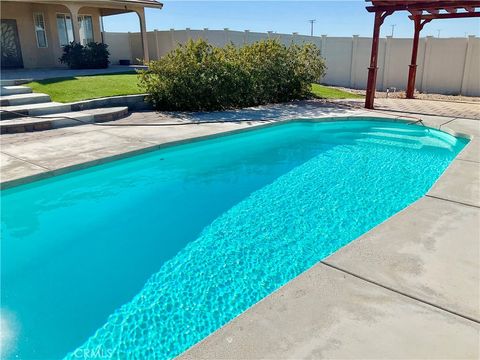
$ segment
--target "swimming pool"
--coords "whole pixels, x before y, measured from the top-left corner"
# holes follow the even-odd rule
[[[126,353],[142,357],[170,358],[182,352],[311,266],[424,195],[468,140],[421,126],[364,119],[360,121],[294,122],[164,149],[2,191],[1,295],[2,313],[2,331],[7,331],[10,350],[7,358],[44,359],[68,357],[125,358]]]

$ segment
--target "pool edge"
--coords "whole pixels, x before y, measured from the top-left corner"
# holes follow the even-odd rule
[[[132,157],[154,151],[175,146],[241,133],[274,126],[278,126],[282,124],[296,122],[322,122],[345,121],[361,121],[368,117],[377,121],[412,123],[416,123],[419,121],[410,119],[401,116],[388,118],[384,116],[367,116],[362,114],[347,116],[329,116],[314,118],[304,118],[286,119],[275,121],[267,121],[249,120],[253,125],[239,129],[227,130],[199,136],[195,136],[179,140],[168,141],[154,144],[150,144],[141,148],[95,159],[55,169],[51,169],[31,163],[46,170],[34,174],[5,181],[0,181],[0,190],[5,190],[37,181],[61,175],[114,161]],[[445,130],[440,127],[430,127],[437,130],[445,132],[455,137],[462,137],[470,139],[469,134],[459,133],[447,128]]]

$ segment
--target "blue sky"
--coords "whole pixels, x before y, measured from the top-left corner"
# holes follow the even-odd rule
[[[351,1],[215,1],[200,0],[194,1],[172,0],[165,0],[163,10],[147,9],[147,30],[153,30],[184,29],[188,27],[192,29],[219,29],[228,28],[232,30],[271,31],[282,33],[290,33],[294,32],[310,35],[310,28],[309,19],[316,19],[314,30],[315,35],[326,34],[330,36],[349,36],[356,34],[363,36],[371,36],[373,20],[373,15],[368,13],[365,9],[366,4],[363,0]],[[466,34],[480,36],[480,22],[479,18],[467,19],[436,20],[425,26],[421,36],[437,36],[440,29],[440,37],[464,37]],[[407,12],[399,12],[387,18],[382,28],[381,36],[390,35],[392,30],[391,25],[395,25],[394,37],[412,37],[413,27]],[[103,18],[105,31],[126,32],[139,30],[138,17],[134,14],[125,14]]]

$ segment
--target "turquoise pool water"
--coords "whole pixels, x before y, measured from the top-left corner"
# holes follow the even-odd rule
[[[311,266],[424,195],[467,141],[422,126],[370,121],[290,123],[165,149],[2,191],[1,293],[3,344],[5,358],[39,359],[72,358],[132,358],[170,358],[182,352]]]

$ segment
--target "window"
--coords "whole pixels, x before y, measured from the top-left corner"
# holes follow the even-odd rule
[[[36,37],[37,45],[40,48],[45,48],[48,46],[47,43],[45,24],[43,13],[34,13],[34,25]]]
[[[69,44],[74,41],[74,37],[72,20],[70,15],[66,14],[57,14],[57,30],[59,38],[59,42],[61,46],[64,46]]]
[[[80,30],[80,44],[85,45],[89,43],[94,41],[93,34],[93,26],[92,17],[87,15],[81,15],[77,17],[79,18],[78,19]]]

